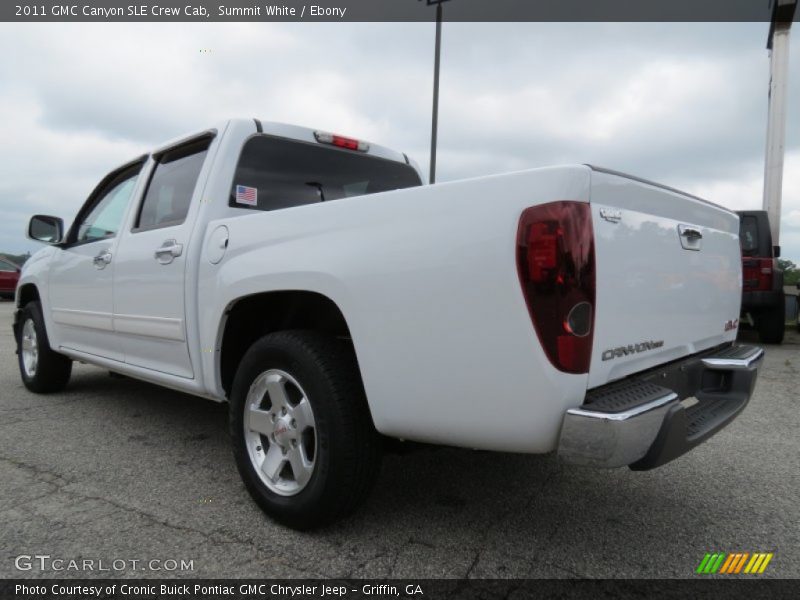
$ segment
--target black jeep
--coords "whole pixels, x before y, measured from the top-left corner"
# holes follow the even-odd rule
[[[743,317],[749,314],[759,334],[762,343],[779,344],[783,341],[785,324],[785,299],[783,287],[783,272],[779,269],[777,259],[780,255],[780,248],[773,245],[767,211],[738,211],[740,218],[740,242],[742,254],[743,278],[743,295],[741,311]]]

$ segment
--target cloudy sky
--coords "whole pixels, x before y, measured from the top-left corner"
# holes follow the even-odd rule
[[[93,186],[109,170],[160,142],[233,116],[257,117],[345,133],[402,150],[428,167],[433,38],[433,24],[5,24],[0,24],[0,211],[0,251],[19,252],[37,247],[24,238],[25,222],[32,213],[57,214],[69,222]],[[769,69],[766,24],[489,24],[445,23],[443,34],[438,175],[440,181],[563,163],[595,163],[681,188],[733,209],[761,207]],[[800,42],[796,38],[791,54],[782,234],[783,255],[800,263]]]

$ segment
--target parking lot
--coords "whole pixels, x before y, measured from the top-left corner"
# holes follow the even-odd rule
[[[651,472],[587,470],[558,464],[554,457],[499,454],[452,449],[424,449],[414,453],[387,456],[375,491],[360,513],[320,532],[298,533],[274,524],[258,510],[245,491],[234,466],[227,435],[226,406],[127,379],[113,378],[102,369],[77,364],[67,391],[43,397],[28,393],[19,379],[11,329],[12,302],[0,302],[0,577],[81,576],[160,576],[135,569],[90,573],[16,570],[15,556],[41,554],[68,559],[192,561],[194,570],[170,572],[171,577],[434,577],[691,577],[706,551],[775,552],[764,577],[800,577],[800,414],[800,336],[792,331],[783,346],[769,346],[754,398],[742,416],[720,434],[679,460]]]

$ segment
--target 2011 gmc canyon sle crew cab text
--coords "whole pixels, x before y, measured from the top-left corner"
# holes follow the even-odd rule
[[[109,173],[94,190],[66,234],[58,217],[34,216],[27,235],[50,244],[26,262],[17,290],[14,326],[22,380],[32,392],[55,392],[67,385],[73,359],[205,398],[230,402],[230,425],[237,467],[253,499],[272,517],[299,529],[321,525],[351,511],[367,495],[379,468],[383,437],[510,452],[557,453],[567,462],[602,467],[652,468],[677,457],[721,429],[743,409],[752,394],[763,349],[734,344],[743,283],[736,214],[664,186],[588,166],[555,167],[427,186],[406,156],[380,146],[304,128],[241,119],[168,144]]]

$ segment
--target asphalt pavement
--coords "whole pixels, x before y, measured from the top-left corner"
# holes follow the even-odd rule
[[[227,433],[226,406],[128,379],[112,378],[104,369],[76,364],[70,386],[62,393],[40,397],[27,391],[20,381],[11,330],[12,302],[1,301],[0,310],[0,577],[353,577],[396,578],[577,577],[691,577],[706,551],[775,553],[763,577],[800,577],[800,335],[792,331],[783,346],[769,346],[753,399],[744,413],[730,426],[692,452],[654,471],[596,470],[560,465],[553,456],[532,456],[433,448],[386,457],[375,492],[355,516],[319,532],[299,533],[275,524],[252,503],[236,473]],[[93,560],[94,572],[69,570],[71,560]],[[45,555],[50,559],[17,558]]]

